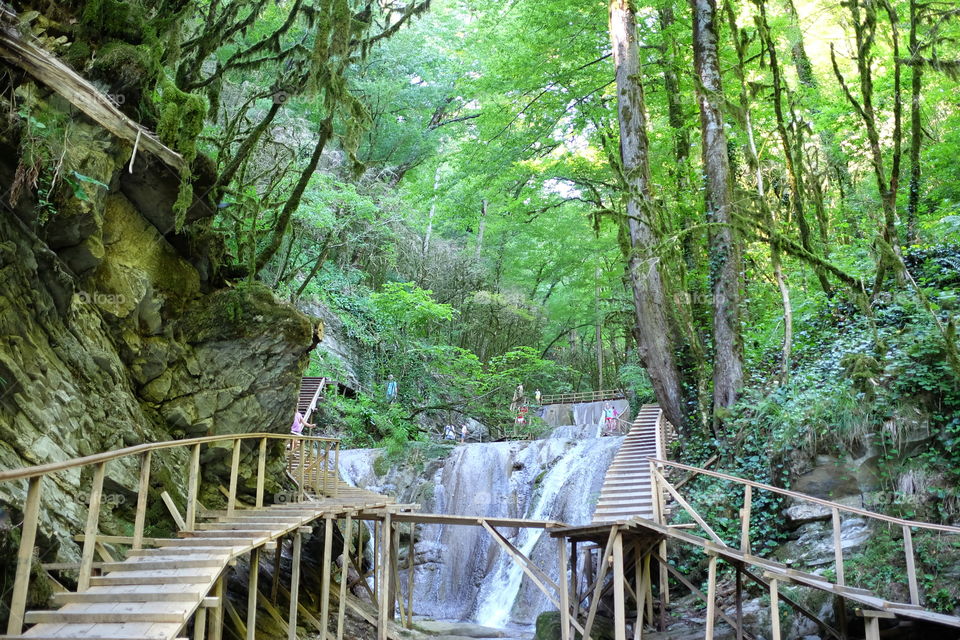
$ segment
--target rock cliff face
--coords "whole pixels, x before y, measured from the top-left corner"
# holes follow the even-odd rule
[[[71,163],[86,159],[84,174],[110,185],[83,201],[64,202],[48,215],[29,193],[21,197],[13,211],[0,215],[0,468],[7,469],[57,461],[146,442],[221,433],[286,431],[307,354],[316,344],[320,326],[294,308],[278,303],[267,288],[253,284],[227,285],[211,272],[219,246],[200,223],[198,234],[176,235],[157,226],[157,213],[173,206],[151,194],[149,218],[132,203],[147,197],[119,175],[126,172],[126,155],[105,135],[88,126],[89,148],[71,150]],[[44,561],[76,559],[78,550],[71,538],[82,529],[90,470],[64,472],[45,484],[39,547]],[[103,533],[128,534],[134,496],[122,487],[136,487],[137,470],[132,460],[110,463],[101,526]],[[174,449],[155,460],[148,528],[158,533],[171,528],[158,494],[166,489],[183,508],[185,453]],[[26,483],[0,482],[0,506],[18,523]],[[12,140],[0,141],[12,153],[0,155],[0,183],[9,188],[19,168]],[[206,506],[215,506],[221,498],[213,493],[200,497]],[[206,462],[229,453],[211,447]]]

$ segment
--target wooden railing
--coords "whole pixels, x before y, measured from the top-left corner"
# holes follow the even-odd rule
[[[751,508],[754,490],[764,491],[829,508],[832,522],[833,538],[834,564],[837,585],[845,586],[843,550],[841,544],[842,514],[850,514],[901,527],[903,536],[902,543],[911,605],[920,607],[921,603],[918,581],[912,529],[951,534],[960,534],[960,527],[921,522],[889,516],[854,507],[722,473],[660,459],[650,459],[654,495],[661,495],[665,489],[717,545],[728,546],[667,480],[659,470],[666,466],[691,472],[695,476],[699,475],[712,477],[744,486],[744,502],[739,514],[741,532],[739,548],[742,553],[753,555],[750,537]]]
[[[559,394],[542,395],[540,405],[578,403],[620,399],[625,399],[625,392],[622,390],[596,390],[598,391],[575,392]]]
[[[332,491],[332,496],[337,492],[336,462],[331,469],[328,463],[332,450],[335,461],[339,460],[339,440],[329,438],[260,433],[211,436],[166,442],[144,444],[69,460],[13,470],[0,471],[0,482],[26,481],[21,535],[7,629],[7,635],[19,635],[22,630],[45,479],[56,474],[92,466],[93,470],[79,569],[78,592],[89,587],[99,530],[99,522],[107,464],[124,458],[139,457],[140,465],[133,535],[129,537],[111,536],[111,540],[139,549],[145,544],[144,529],[149,497],[152,457],[154,452],[182,447],[190,449],[185,516],[181,517],[166,492],[161,495],[182,532],[195,530],[199,503],[197,499],[202,478],[200,466],[201,446],[229,442],[231,447],[229,488],[227,492],[227,514],[231,516],[237,508],[237,492],[242,441],[257,441],[259,446],[255,495],[255,507],[263,507],[264,500],[267,442],[271,440],[293,441],[302,453],[305,449],[311,476],[305,467],[300,477],[298,498],[303,499],[306,489],[305,478],[312,478],[314,489]],[[325,452],[321,463],[319,452],[321,443]],[[68,485],[76,481],[71,478],[62,483]]]

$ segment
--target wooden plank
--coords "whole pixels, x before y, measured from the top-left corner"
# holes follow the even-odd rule
[[[208,617],[208,635],[211,640],[221,640],[223,634],[224,608],[223,602],[226,598],[225,576],[221,574],[216,581],[213,590],[214,597],[218,599],[218,605],[211,608]]]
[[[255,506],[259,508],[263,506],[264,501],[265,481],[266,453],[268,438],[261,438],[259,446],[257,469],[256,491]]]
[[[184,530],[191,531],[194,529],[196,522],[196,513],[197,499],[199,487],[200,469],[200,444],[197,444],[192,447],[190,463],[188,475],[188,489],[187,502],[185,512],[185,521]]]
[[[302,532],[298,529],[294,534],[293,542],[291,584],[290,591],[290,603],[288,620],[287,625],[287,636],[288,640],[297,640],[297,608],[299,595],[300,569],[302,541]]]
[[[392,601],[389,597],[390,590],[388,584],[390,577],[390,550],[391,546],[389,538],[391,527],[391,513],[387,511],[379,528],[380,535],[374,538],[379,547],[380,558],[379,562],[378,597],[379,607],[377,629],[377,640],[387,640],[387,622],[389,618],[388,607],[392,606]]]
[[[41,498],[41,492],[43,475],[29,478],[24,509],[24,517],[21,532],[21,539],[18,551],[16,572],[8,619],[7,635],[19,635],[22,631],[23,621],[34,554],[34,550]]]
[[[194,634],[193,636],[194,640],[204,640],[207,623],[206,619],[207,617],[207,609],[201,607],[196,610],[194,617]]]
[[[143,540],[143,535],[149,491],[149,483],[151,468],[152,452],[148,451],[142,454],[140,472],[138,486],[138,494],[136,507],[133,540],[132,545],[133,549],[138,549],[142,548]]]
[[[741,540],[740,549],[743,553],[747,554],[751,553],[750,536],[750,527],[752,503],[752,488],[749,484],[744,487],[744,507],[740,510],[741,526]]]
[[[259,579],[259,571],[260,549],[255,547],[250,553],[250,565],[248,583],[247,616],[245,625],[246,629],[246,640],[256,640],[256,628],[257,598]]]
[[[908,586],[912,605],[920,605],[920,599],[915,562],[915,558],[911,530],[909,526],[903,525],[903,529],[904,548],[908,581]]]
[[[708,586],[706,602],[707,608],[705,626],[705,638],[712,640],[714,636],[714,629],[716,617],[716,594],[717,580],[716,576],[717,570],[717,557],[714,555],[710,555],[708,565]]]
[[[89,499],[87,519],[84,532],[85,538],[82,548],[77,590],[84,591],[89,587],[93,560],[97,537],[103,485],[106,461],[95,466],[93,474],[91,490]]]
[[[845,585],[844,572],[844,567],[843,554],[841,542],[841,518],[839,510],[833,506],[832,511],[833,539],[833,544],[835,559],[836,583],[841,586]]]
[[[654,470],[655,477],[679,504],[716,543],[725,547],[727,546],[722,540],[692,507],[665,479],[658,471]]]
[[[613,581],[614,603],[614,636],[615,640],[626,640],[626,618],[624,588],[624,564],[623,541],[622,533],[618,533],[614,539],[613,552]]]
[[[771,623],[772,640],[781,640],[780,616],[779,611],[779,597],[778,582],[777,578],[773,577],[769,579]]]
[[[161,493],[161,498],[166,506],[170,514],[178,528],[180,532],[186,529],[186,522],[179,512],[172,498],[166,490]]]
[[[411,522],[410,527],[408,553],[407,580],[407,613],[408,611],[407,626],[408,630],[412,628],[413,605],[414,585],[415,537],[416,529],[416,523]],[[339,454],[339,443],[338,445],[337,454]]]
[[[340,588],[338,602],[338,607],[336,640],[343,640],[345,621],[345,611],[348,592],[347,588],[348,582],[348,569],[350,565],[350,546],[352,539],[352,513],[348,512],[345,519],[345,523],[343,535],[343,551],[341,559],[341,569]]]
[[[568,563],[566,549],[566,541],[563,539],[558,539],[558,581],[560,601],[561,629],[561,640],[571,640],[570,627],[570,618],[569,585],[566,574]]]
[[[599,559],[598,572],[593,594],[590,600],[590,605],[587,618],[582,631],[582,637],[588,640],[591,639],[590,633],[598,609],[601,592],[608,565],[607,560],[612,550],[615,538],[618,533],[618,529],[617,525],[611,526],[606,545]]]
[[[642,566],[640,560],[642,553],[641,544],[637,542],[633,544],[634,550],[634,583],[637,587],[634,597],[636,606],[636,617],[634,623],[634,640],[641,640],[643,625],[643,615],[645,608],[644,599],[647,591],[643,587],[643,577]]]
[[[331,566],[333,562],[332,552],[333,532],[333,517],[328,515],[324,517],[324,541],[322,565],[321,588],[321,608],[320,615],[321,633],[326,634],[329,628],[329,613],[331,578]],[[344,540],[345,547],[349,544],[349,540]],[[345,574],[341,581],[345,582]]]
[[[234,514],[237,500],[236,498],[239,473],[239,467],[241,451],[241,440],[237,439],[233,442],[229,484],[227,510],[228,517]]]

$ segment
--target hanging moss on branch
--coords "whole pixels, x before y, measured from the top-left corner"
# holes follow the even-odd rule
[[[186,165],[181,171],[181,182],[174,207],[176,231],[184,226],[187,211],[193,202],[192,175],[190,167],[197,155],[196,142],[202,130],[208,107],[207,99],[203,96],[181,91],[167,77],[160,81],[158,101],[160,114],[157,129],[160,140],[180,153],[184,158]]]

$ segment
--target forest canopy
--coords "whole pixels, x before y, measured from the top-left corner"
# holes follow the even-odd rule
[[[449,411],[494,423],[512,420],[505,409],[516,383],[548,392],[624,386],[637,402],[657,400],[684,434],[714,445],[736,439],[746,424],[783,427],[782,419],[759,420],[772,396],[796,429],[828,429],[829,418],[810,426],[809,415],[837,416],[860,398],[863,423],[878,424],[908,398],[919,398],[948,444],[959,435],[955,331],[960,234],[957,85],[960,78],[960,14],[951,2],[903,0],[570,1],[160,0],[72,0],[52,9],[21,1],[14,5],[17,30],[93,82],[128,118],[145,126],[185,161],[181,168],[159,168],[178,182],[174,221],[166,232],[186,252],[222,245],[209,266],[214,277],[241,287],[261,283],[296,304],[319,303],[330,309],[365,354],[360,382],[373,403],[388,373],[400,379],[401,401],[378,426],[364,423],[377,437],[416,438],[415,417]],[[18,91],[9,104],[21,155],[10,203],[29,190],[37,196],[43,225],[62,213],[58,203],[91,198],[106,182],[70,163],[71,123],[31,91]],[[337,376],[344,372],[320,349],[308,373]]]

